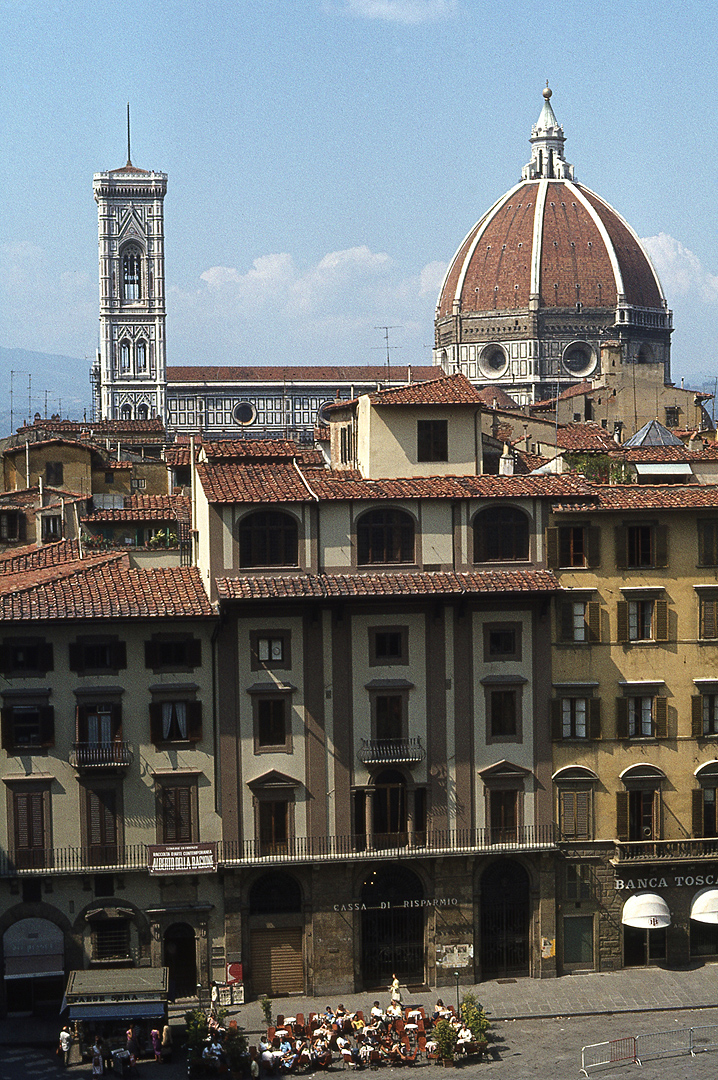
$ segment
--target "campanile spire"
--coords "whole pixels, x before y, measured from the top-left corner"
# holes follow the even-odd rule
[[[552,94],[547,82],[543,92],[544,103],[538,121],[533,125],[530,140],[532,147],[532,160],[523,167],[522,172],[522,180],[551,179],[561,179],[574,180],[574,167],[565,160],[563,151],[565,142],[563,129],[557,120],[550,102]]]

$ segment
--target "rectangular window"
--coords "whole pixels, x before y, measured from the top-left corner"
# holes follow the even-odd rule
[[[520,623],[504,622],[485,623],[483,628],[484,662],[514,660],[521,660],[521,634],[522,628]]]
[[[63,462],[51,462],[47,461],[45,469],[45,479],[48,486],[62,486],[63,482]]]
[[[119,792],[117,788],[104,785],[85,789],[85,825],[90,864],[96,866],[105,866],[115,864],[118,858],[120,809]]]
[[[562,837],[567,840],[587,840],[592,838],[591,817],[591,807],[592,793],[589,788],[584,789],[562,788],[558,791],[559,809],[559,825]]]
[[[601,738],[600,699],[582,695],[576,696],[571,694],[551,700],[552,722],[552,736],[554,740],[567,739],[597,739]]]
[[[193,828],[192,804],[193,800],[193,785],[162,786],[161,792],[162,814],[162,843],[188,843],[197,841],[196,832]]]
[[[567,602],[560,602],[559,615],[560,620],[559,627],[560,640],[564,642],[583,643],[594,643],[600,641],[600,606],[598,602],[583,600],[575,600]]]
[[[566,877],[565,886],[566,898],[573,901],[587,900],[591,898],[592,892],[590,878],[590,871],[589,867],[580,864],[566,863]]]
[[[129,919],[114,918],[93,923],[92,936],[93,960],[99,962],[106,961],[125,960],[130,958],[130,928]]]
[[[486,701],[488,716],[488,725],[487,738],[491,740],[508,741],[520,741],[521,735],[521,691],[515,687],[488,687],[486,693]]]
[[[62,519],[60,515],[43,515],[41,518],[41,530],[42,540],[46,542],[54,542],[62,539]]]
[[[560,526],[559,531],[559,562],[562,567],[582,567],[586,565],[586,529],[582,526]]]
[[[404,665],[408,663],[408,627],[387,627],[369,627],[369,662],[371,666]]]
[[[169,635],[165,636],[156,636],[145,642],[145,666],[155,671],[178,672],[190,670],[201,665],[201,641],[188,635]]]
[[[131,488],[133,491],[146,490],[146,479],[139,477],[133,477],[131,480]]]
[[[375,711],[375,738],[379,741],[397,742],[404,738],[404,695],[377,695],[374,701]]]
[[[256,699],[257,726],[256,731],[256,740],[257,748],[261,750],[269,748],[283,750],[287,748],[288,736],[287,714],[289,701],[285,696],[276,698],[261,696]]]
[[[290,802],[285,799],[261,799],[257,804],[258,833],[260,845],[260,855],[287,854],[290,832]]]
[[[69,663],[70,669],[80,674],[110,672],[116,673],[127,667],[126,650],[126,643],[113,638],[89,637],[80,639],[69,644]]]
[[[14,818],[14,835],[15,861],[19,869],[41,868],[45,865],[46,855],[46,837],[45,822],[46,800],[49,804],[49,791],[41,789],[28,791],[13,791],[12,796],[12,807]]]
[[[518,836],[518,800],[520,792],[513,790],[490,790],[488,794],[491,843],[511,843],[516,841]]]
[[[699,600],[700,608],[700,640],[715,640],[718,636],[718,600],[700,596]]]
[[[157,694],[157,698],[150,703],[150,732],[152,742],[156,745],[175,742],[197,743],[202,739],[202,702],[189,697],[171,697],[171,690],[168,686],[167,696]]]
[[[629,640],[650,640],[653,636],[653,621],[654,605],[653,600],[635,600],[628,603]]]
[[[448,461],[448,420],[431,419],[429,420],[418,420],[417,425],[417,462],[443,462]]]
[[[703,733],[705,736],[718,734],[718,694],[713,693],[702,695],[702,723]]]
[[[13,510],[0,512],[0,542],[8,542],[26,539],[26,519],[24,513]]]
[[[289,670],[291,666],[291,635],[289,630],[279,629],[277,630],[262,630],[250,632],[250,653],[252,670]]]
[[[699,520],[697,525],[698,531],[698,545],[699,549],[698,564],[704,566],[718,566],[718,518]]]
[[[24,700],[4,704],[2,712],[2,746],[9,752],[25,749],[30,751],[54,745],[54,709],[44,697],[41,701]]]
[[[664,641],[668,640],[669,632],[668,606],[667,601],[641,598],[617,602],[617,638],[618,642]]]
[[[633,523],[615,527],[616,563],[618,568],[639,568],[662,567],[667,566],[667,530],[665,526],[648,523]]]
[[[641,695],[633,695],[616,699],[616,709],[617,739],[667,738],[667,698],[663,696]]]
[[[665,426],[669,428],[676,428],[680,426],[680,407],[674,406],[667,406],[665,409]]]

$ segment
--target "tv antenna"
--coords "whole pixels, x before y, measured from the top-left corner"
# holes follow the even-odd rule
[[[391,351],[401,348],[401,346],[389,346],[389,331],[392,329],[399,329],[404,328],[399,324],[391,326],[377,326],[373,329],[384,331],[385,343],[386,345],[372,348],[385,350],[386,354],[387,378],[388,384],[391,380],[391,372],[390,351]]]

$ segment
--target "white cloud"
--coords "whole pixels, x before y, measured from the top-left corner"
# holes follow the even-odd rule
[[[688,297],[709,304],[718,303],[718,275],[712,274],[703,267],[698,257],[678,240],[664,232],[655,236],[642,239],[656,268],[670,306],[672,296]]]
[[[441,288],[448,264],[441,261],[435,261],[425,265],[421,271],[420,276],[420,287],[421,295],[433,294],[438,300],[438,295]]]
[[[415,24],[451,16],[457,10],[457,0],[339,0],[339,6],[334,3],[329,9],[339,14],[406,24]]]

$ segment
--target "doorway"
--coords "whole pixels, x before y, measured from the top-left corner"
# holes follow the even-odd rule
[[[167,929],[164,936],[164,961],[169,970],[169,995],[171,1000],[195,996],[197,989],[197,965],[195,935],[194,929],[186,923],[176,923]]]
[[[396,863],[373,870],[363,883],[361,897],[367,909],[362,911],[362,981],[366,989],[388,986],[395,973],[401,984],[424,984],[424,910],[421,902],[424,898],[423,886],[416,874]],[[408,906],[417,901],[416,906]]]
[[[530,966],[529,935],[530,911],[528,873],[519,863],[506,859],[494,863],[483,873],[481,883],[481,970],[484,978],[528,975]]]

